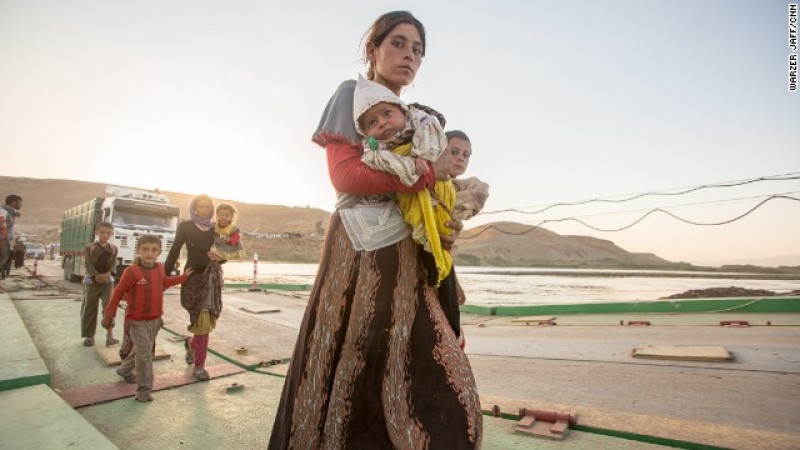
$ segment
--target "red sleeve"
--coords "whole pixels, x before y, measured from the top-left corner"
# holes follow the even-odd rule
[[[363,195],[380,194],[392,192],[417,192],[432,187],[435,181],[433,166],[429,163],[430,170],[424,175],[413,186],[405,186],[396,175],[370,168],[361,161],[361,153],[358,147],[335,141],[331,141],[326,144],[327,159],[330,178],[335,189],[340,192],[357,195]]]
[[[164,279],[164,290],[174,285],[186,283],[188,281],[188,277],[185,273],[177,276],[166,276]]]
[[[123,272],[121,279],[114,288],[113,293],[109,302],[103,313],[104,317],[115,317],[116,315],[118,305],[125,294],[133,285],[135,281],[135,277],[130,268],[126,268]]]
[[[238,244],[240,240],[240,233],[236,232],[237,233],[232,233],[230,237],[230,244],[233,246],[239,245]]]

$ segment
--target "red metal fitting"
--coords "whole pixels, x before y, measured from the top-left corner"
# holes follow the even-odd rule
[[[722,320],[724,321],[720,321],[720,325],[723,326],[749,326],[749,322],[744,320]]]

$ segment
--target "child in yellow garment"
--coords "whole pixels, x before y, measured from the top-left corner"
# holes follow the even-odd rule
[[[429,169],[426,161],[434,162],[449,170],[449,153],[444,151],[447,146],[447,139],[437,118],[420,109],[406,105],[394,93],[384,86],[359,76],[354,93],[354,119],[357,132],[363,136],[364,153],[361,160],[370,167],[397,175],[404,184],[411,186]],[[436,276],[433,284],[438,287],[443,279],[450,273],[452,266],[452,256],[441,247],[440,234],[450,234],[451,230],[445,227],[455,203],[456,193],[451,180],[436,181],[433,191],[425,190],[413,193],[396,193],[397,200],[406,222],[411,226],[413,239],[434,257]]]
[[[240,259],[246,256],[246,253],[241,242],[240,229],[235,225],[238,213],[237,209],[232,204],[222,203],[216,207],[216,222],[214,225],[214,242],[210,251],[224,260],[233,260]]]

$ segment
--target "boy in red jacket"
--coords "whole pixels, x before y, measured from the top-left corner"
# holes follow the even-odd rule
[[[163,304],[163,289],[186,282],[193,269],[187,268],[182,275],[167,277],[162,264],[155,262],[162,250],[161,239],[153,235],[146,235],[139,238],[136,245],[137,257],[133,264],[126,268],[113,292],[111,299],[103,314],[102,326],[107,329],[113,328],[118,305],[121,299],[125,296],[127,303],[124,326],[124,336],[120,355],[123,361],[116,373],[129,383],[138,383],[136,400],[140,402],[152,401],[151,393],[153,382],[152,358],[155,347],[156,337],[162,324]]]

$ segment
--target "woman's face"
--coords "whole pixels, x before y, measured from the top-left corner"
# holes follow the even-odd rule
[[[375,73],[373,81],[380,83],[399,95],[403,87],[410,85],[413,81],[422,61],[423,46],[419,32],[415,26],[407,23],[401,23],[392,30],[378,47],[371,43],[367,45],[367,54]]]
[[[450,173],[451,177],[456,177],[464,174],[468,167],[471,155],[471,142],[459,138],[450,138],[446,151],[449,151],[451,156]]]
[[[201,217],[210,217],[213,209],[212,203],[207,200],[203,199],[196,202],[195,207],[196,214]]]

